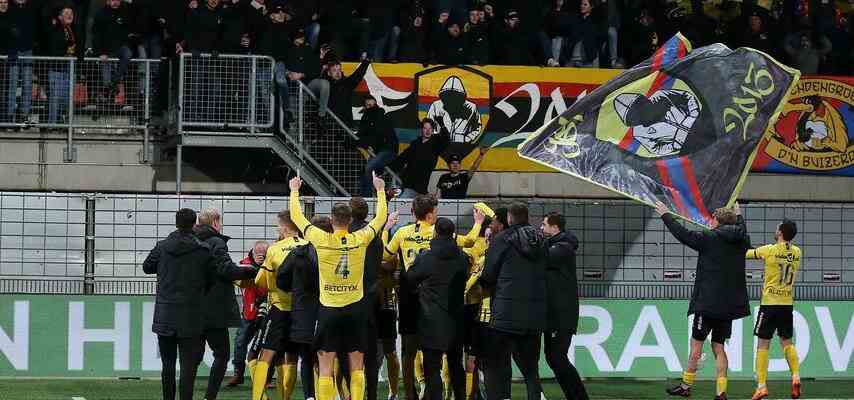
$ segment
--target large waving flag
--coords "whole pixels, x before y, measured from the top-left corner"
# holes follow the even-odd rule
[[[731,50],[721,43],[692,50],[690,43],[678,33],[644,63],[627,70],[582,98],[517,146],[520,156],[588,181],[647,204],[661,201],[678,215],[702,225],[709,225],[712,210],[734,202],[752,163],[758,145],[767,127],[776,121],[800,73],[783,65],[764,53],[746,48]]]

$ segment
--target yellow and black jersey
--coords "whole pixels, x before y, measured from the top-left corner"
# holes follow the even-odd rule
[[[477,283],[484,266],[485,260],[485,255],[488,244],[485,237],[478,237],[474,244],[471,248],[467,248],[463,250],[472,260],[469,272],[469,276],[466,284],[465,297],[465,304],[469,305],[480,303],[483,296],[482,290]]]
[[[414,224],[407,225],[398,229],[389,242],[385,231],[383,235],[385,246],[384,260],[389,261],[397,257],[399,262],[403,264],[404,270],[408,270],[419,253],[430,248],[430,242],[434,235],[434,226],[425,221],[419,221]],[[470,232],[465,236],[457,236],[457,245],[464,248],[472,247],[475,243],[481,228],[481,224],[475,223]]]
[[[376,216],[363,229],[350,233],[345,230],[339,230],[329,233],[310,224],[302,212],[299,199],[299,194],[295,191],[291,191],[289,207],[291,219],[303,234],[307,241],[313,244],[318,254],[320,303],[325,307],[341,308],[357,302],[363,298],[365,290],[363,282],[365,270],[365,258],[368,246],[384,226],[387,216],[387,206],[384,191],[379,191],[377,197]]]
[[[763,259],[765,264],[764,275],[764,284],[761,305],[792,305],[794,296],[793,288],[796,274],[799,269],[802,254],[800,248],[790,243],[777,243],[763,246],[756,249],[747,250],[746,259]]]
[[[277,273],[279,268],[292,250],[297,247],[308,244],[308,242],[297,237],[291,237],[279,241],[270,246],[267,252],[262,268],[256,276],[255,281],[256,286],[268,289],[268,302],[281,311],[292,311],[292,293],[280,290],[277,286]]]

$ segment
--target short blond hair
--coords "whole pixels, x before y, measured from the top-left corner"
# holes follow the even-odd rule
[[[208,208],[201,211],[198,215],[198,225],[213,225],[221,221],[221,215],[219,210],[215,208]]]
[[[714,211],[713,216],[718,222],[721,225],[733,225],[737,223],[737,216],[734,211],[730,208],[719,208]]]

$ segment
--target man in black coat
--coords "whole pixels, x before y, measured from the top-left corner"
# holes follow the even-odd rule
[[[540,334],[546,330],[547,292],[546,278],[547,252],[546,242],[539,230],[528,224],[528,207],[523,203],[515,203],[509,208],[507,220],[511,226],[491,239],[487,250],[484,269],[480,278],[483,287],[492,293],[490,327],[494,333],[494,352],[488,356],[489,374],[486,384],[490,399],[507,398],[500,396],[509,394],[512,372],[510,363],[511,353],[516,356],[517,365],[525,378],[528,392],[528,400],[540,399],[542,391],[538,373]]]
[[[354,127],[352,108],[351,100],[352,102],[353,93],[358,85],[363,80],[371,61],[362,61],[353,73],[347,77],[342,72],[340,60],[333,60],[327,63],[322,77],[327,80],[330,86],[329,109],[338,117],[342,120],[347,127]]]
[[[439,134],[434,134],[436,122],[426,117],[421,123],[421,135],[410,143],[409,147],[400,154],[390,165],[392,169],[399,172],[402,180],[403,191],[398,198],[413,198],[419,194],[428,194],[429,181],[439,157],[449,145],[450,139],[447,130],[442,130]]]
[[[547,363],[552,370],[566,398],[586,400],[588,396],[577,370],[568,359],[568,351],[573,337],[576,333],[579,315],[579,304],[576,271],[576,255],[579,245],[577,237],[571,232],[565,230],[565,218],[557,213],[549,213],[543,220],[541,229],[547,238],[548,252],[548,262],[546,270],[547,280],[547,327],[544,333],[545,355]]]
[[[305,33],[303,29],[297,29],[291,33],[291,41],[292,47],[289,48],[284,65],[287,81],[299,81],[308,87],[318,100],[318,107],[317,116],[324,117],[327,111],[329,101],[330,87],[329,82],[320,78],[321,73],[320,56],[307,42]]]
[[[364,197],[375,197],[372,182],[373,173],[380,174],[384,168],[396,158],[399,144],[398,138],[392,122],[383,109],[377,105],[376,99],[369,95],[365,98],[363,113],[358,132],[359,136],[357,147],[373,150],[374,156],[367,160],[365,170],[360,181],[360,194]]]
[[[257,270],[250,268],[240,268],[234,264],[227,252],[216,251],[210,245],[199,240],[192,231],[197,217],[193,210],[181,209],[176,214],[176,230],[155,246],[143,263],[143,271],[147,274],[157,274],[157,291],[152,330],[158,337],[158,343],[162,365],[162,391],[164,400],[174,400],[176,389],[175,379],[176,359],[180,353],[181,370],[180,385],[180,400],[192,400],[194,382],[198,365],[204,352],[205,302],[205,293],[220,279],[236,280],[253,278]]]
[[[683,379],[681,384],[667,390],[670,395],[686,397],[690,394],[705,340],[711,334],[712,348],[716,359],[717,379],[717,399],[726,400],[728,359],[725,350],[725,341],[730,338],[732,321],[750,315],[746,283],[744,254],[751,248],[750,241],[745,224],[737,204],[734,209],[720,208],[714,211],[710,230],[692,231],[682,226],[663,204],[659,202],[655,207],[669,231],[682,243],[698,252],[695,282],[687,315],[694,315],[688,364],[683,374]]]
[[[205,296],[203,312],[205,317],[205,327],[203,338],[213,352],[214,360],[209,376],[206,399],[211,400],[216,398],[226,371],[230,353],[229,333],[227,328],[239,327],[241,323],[240,314],[234,294],[234,286],[232,280],[216,279]],[[214,252],[228,255],[227,241],[231,238],[221,234],[222,225],[220,211],[212,208],[201,211],[198,217],[198,224],[194,230],[197,238],[210,246]]]
[[[419,310],[417,323],[419,343],[424,359],[424,372],[426,379],[426,400],[441,400],[443,396],[443,384],[441,376],[443,354],[447,355],[454,398],[465,399],[465,373],[462,362],[464,331],[464,292],[470,259],[457,245],[455,237],[455,227],[453,222],[445,218],[439,218],[435,225],[434,237],[430,242],[430,247],[418,255],[413,264],[405,273],[406,279],[417,292],[419,300]]]
[[[8,115],[8,122],[30,123],[30,117],[32,102],[33,60],[15,60],[19,57],[31,57],[36,44],[37,29],[42,22],[39,18],[39,12],[30,0],[8,0],[8,6],[9,30],[1,33],[6,36],[9,57],[8,68],[9,77],[6,95]],[[17,108],[16,99],[19,78],[21,86],[21,106]]]

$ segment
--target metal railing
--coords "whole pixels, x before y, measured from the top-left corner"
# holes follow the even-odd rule
[[[63,161],[74,162],[76,158],[73,142],[75,133],[123,133],[133,130],[142,132],[144,136],[143,162],[149,162],[148,146],[153,100],[157,91],[155,83],[161,60],[139,59],[128,60],[125,72],[118,58],[86,58],[23,56],[11,60],[6,56],[0,56],[0,128],[18,130],[64,130],[67,134],[67,143]]]
[[[220,132],[233,134],[240,132],[257,135],[270,135],[274,120],[274,102],[272,86],[275,62],[271,57],[250,55],[239,55],[225,54],[214,56],[210,54],[193,55],[185,53],[180,56],[179,64],[177,121],[179,133],[183,134]]]
[[[141,272],[141,264],[156,242],[174,230],[174,212],[181,207],[196,209],[215,207],[222,210],[224,233],[232,238],[228,243],[234,261],[241,260],[257,240],[272,241],[275,237],[276,214],[287,206],[287,196],[226,196],[118,195],[0,192],[0,293],[151,294],[154,289],[154,278]],[[580,292],[586,298],[613,298],[682,299],[689,297],[696,270],[696,253],[677,242],[648,208],[629,201],[551,200],[534,199],[528,202],[532,223],[537,225],[546,213],[554,211],[565,215],[568,228],[578,236],[581,246],[576,258]],[[854,233],[854,205],[761,203],[743,205],[748,227],[755,245],[767,243],[783,216],[797,222],[800,231],[795,241],[805,253],[797,278],[796,295],[799,299],[836,300],[854,298],[854,250],[842,240]],[[473,201],[441,200],[438,213],[455,221],[461,233],[471,228]],[[335,203],[349,200],[344,198],[305,197],[303,202],[306,215],[329,215]],[[748,262],[747,280],[750,297],[758,298],[763,280],[761,262]],[[389,210],[401,212],[400,225],[412,222],[411,200],[393,200]],[[492,207],[507,205],[490,201]]]
[[[286,113],[280,113],[280,132],[294,152],[305,158],[313,165],[334,181],[339,192],[343,197],[359,193],[359,184],[366,165],[366,157],[376,156],[371,149],[363,153],[354,146],[359,139],[358,134],[329,108],[322,118],[318,112],[320,107],[318,95],[302,82],[298,81],[289,84],[288,108],[294,116],[295,121],[286,121],[285,117]],[[391,169],[385,167],[385,178],[388,184],[401,181]]]

